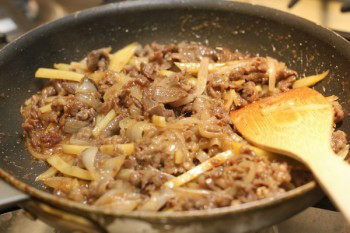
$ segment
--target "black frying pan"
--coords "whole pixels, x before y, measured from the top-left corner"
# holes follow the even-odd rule
[[[221,1],[173,1],[149,0],[111,4],[74,14],[36,29],[8,45],[0,53],[0,107],[1,111],[0,128],[0,175],[13,185],[30,195],[14,195],[0,203],[4,206],[10,202],[21,201],[20,206],[35,215],[56,226],[88,231],[149,232],[171,230],[177,232],[244,232],[250,230],[256,230],[283,220],[311,205],[320,199],[322,194],[313,182],[279,196],[237,206],[204,211],[195,211],[175,213],[153,213],[135,212],[127,214],[86,206],[56,197],[48,193],[41,184],[34,182],[36,176],[48,168],[45,163],[34,161],[24,148],[21,127],[22,120],[19,111],[21,104],[30,96],[41,88],[46,81],[33,79],[33,74],[38,67],[51,67],[53,63],[81,60],[90,50],[111,45],[115,50],[135,40],[144,44],[154,41],[165,43],[183,41],[199,41],[214,46],[223,46],[265,56],[271,56],[284,62],[302,75],[309,75],[330,69],[330,77],[315,87],[326,95],[337,95],[345,109],[349,109],[350,44],[335,33],[303,19],[292,15],[268,8],[246,4]],[[347,117],[339,128],[350,133],[349,122]]]

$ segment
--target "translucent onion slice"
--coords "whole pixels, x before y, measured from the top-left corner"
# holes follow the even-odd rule
[[[240,106],[241,103],[240,102],[239,97],[235,90],[233,89],[231,89],[231,90],[227,92],[224,96],[224,106],[225,110],[229,111],[231,108],[232,104],[234,104],[236,106]]]
[[[91,175],[94,179],[95,180],[97,179],[98,175],[96,171],[95,165],[95,160],[98,149],[97,147],[90,147],[92,148],[88,148],[82,152],[81,157],[82,155],[82,161],[85,167],[90,173]]]
[[[268,68],[267,73],[269,77],[269,86],[268,84],[269,90],[270,92],[274,92],[276,88],[276,84],[277,68],[277,61],[275,59],[268,57],[267,56],[267,60]]]
[[[209,59],[205,57],[201,61],[198,73],[198,80],[197,80],[195,89],[193,93],[188,95],[188,96],[177,101],[171,104],[172,106],[177,107],[184,105],[191,102],[197,97],[201,95],[204,91],[206,87],[206,85],[208,78],[208,71]]]
[[[168,189],[164,189],[166,190],[161,190],[157,192],[154,192],[149,200],[148,200],[142,205],[138,207],[138,210],[147,211],[157,211],[162,208],[169,199],[175,196],[175,194],[172,190]]]
[[[140,121],[127,127],[126,132],[126,136],[132,141],[136,141],[142,139],[143,135],[145,131],[151,130],[155,128],[154,125],[148,122],[144,121]]]

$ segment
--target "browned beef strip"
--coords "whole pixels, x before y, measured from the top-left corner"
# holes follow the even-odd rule
[[[76,82],[63,81],[61,84],[62,88],[64,89],[67,94],[75,94],[76,90],[80,84]]]
[[[100,80],[97,85],[99,93],[104,94],[106,90],[110,87],[116,82],[117,78],[117,76],[113,73],[108,73],[105,77]]]
[[[102,70],[106,70],[108,66],[109,62],[108,48],[101,48],[103,49],[94,50],[89,53],[86,60],[87,66],[90,71]]]
[[[146,112],[147,112],[151,115],[155,115],[162,116],[167,118],[168,117],[174,117],[175,115],[174,111],[172,110],[166,109],[164,106],[164,104],[162,104],[150,101],[146,99],[145,99],[143,103],[144,103],[144,107]]]
[[[141,63],[140,68],[140,73],[146,77],[150,79],[154,79],[155,78],[156,70],[156,65],[153,63]]]
[[[52,96],[56,94],[56,91],[54,87],[50,85],[46,87],[41,91],[41,95],[43,99],[47,97]]]
[[[171,76],[173,77],[168,77],[157,79],[152,84],[148,89],[145,94],[151,97],[151,98],[157,102],[162,103],[171,103],[181,99],[187,96],[188,93],[183,89],[181,85],[177,76]]]
[[[242,96],[241,94],[241,96],[250,103],[259,99],[262,94],[261,92],[256,89],[255,84],[254,82],[250,81],[243,84]]]
[[[145,111],[152,115],[154,114],[167,117],[174,116],[174,112],[171,110],[165,109],[164,104],[171,103],[181,99],[187,96],[189,94],[183,89],[183,85],[181,85],[177,76],[173,76],[169,77],[161,78],[155,80],[150,86],[144,89],[143,94],[142,103]]]
[[[277,85],[277,90],[278,88],[281,92],[285,92],[291,89],[296,79],[295,76],[291,76],[287,78],[278,82]]]
[[[78,120],[85,121],[91,121],[95,118],[97,114],[94,108],[85,108],[81,109],[76,115],[76,117]]]
[[[331,146],[334,152],[337,153],[343,149],[347,144],[347,137],[346,133],[340,130],[337,130],[333,132],[331,142]]]
[[[35,150],[39,151],[43,151],[43,149],[51,148],[59,143],[62,139],[61,133],[59,132],[58,128],[54,128],[54,129],[47,131],[44,129],[33,131],[30,132],[30,140],[31,144]]]
[[[216,61],[217,59],[216,52],[217,54],[216,50],[200,44],[196,43],[190,43],[182,42],[178,44],[178,53],[173,53],[172,56],[173,59],[176,60],[183,62],[200,62],[200,60],[204,57],[208,57],[212,61]]]
[[[230,84],[229,77],[225,76],[220,76],[216,77],[210,78],[207,84],[207,89],[213,89],[208,91],[212,94],[213,97],[217,97],[221,95],[220,94],[226,91],[230,86]]]
[[[226,62],[236,60],[246,59],[250,57],[250,55],[248,54],[243,54],[239,52],[233,52],[226,48],[218,47],[215,49],[219,52],[216,54],[217,58],[217,62]]]
[[[340,105],[338,101],[333,101],[332,104],[334,111],[334,122],[337,123],[343,120],[344,116],[344,112],[341,105]]]

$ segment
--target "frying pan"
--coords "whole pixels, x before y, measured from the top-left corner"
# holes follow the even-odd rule
[[[125,213],[88,206],[53,196],[40,183],[34,182],[35,177],[48,168],[45,163],[33,160],[24,148],[21,126],[22,120],[19,111],[21,104],[44,85],[45,81],[34,79],[33,74],[38,67],[52,67],[53,63],[81,60],[90,50],[111,45],[115,50],[135,40],[143,44],[155,41],[162,43],[177,42],[184,40],[201,42],[213,46],[222,46],[264,56],[270,56],[284,62],[301,75],[309,75],[330,69],[330,78],[317,85],[316,89],[327,95],[337,95],[345,109],[349,109],[350,86],[348,77],[350,72],[350,44],[335,33],[299,17],[264,7],[240,3],[207,0],[177,1],[147,0],[125,2],[107,5],[76,13],[33,30],[10,44],[0,51],[0,134],[0,175],[8,182],[23,192],[15,194],[4,191],[6,187],[1,187],[2,196],[9,196],[0,201],[1,206],[17,203],[35,217],[41,218],[48,223],[57,227],[88,232],[211,232],[244,232],[257,230],[284,220],[318,201],[323,195],[314,181],[288,192],[269,198],[236,206],[202,211],[192,211],[173,213],[155,213],[139,212]],[[339,128],[350,133],[349,122],[347,117]]]

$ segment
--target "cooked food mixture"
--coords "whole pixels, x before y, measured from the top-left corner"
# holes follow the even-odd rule
[[[24,120],[23,127],[29,151],[38,159],[46,161],[51,167],[37,178],[57,195],[86,204],[123,211],[143,210],[152,211],[174,211],[199,210],[236,205],[277,195],[301,185],[311,179],[307,171],[296,163],[249,145],[235,130],[230,121],[229,112],[234,111],[262,98],[302,86],[310,86],[323,79],[328,72],[299,79],[296,72],[287,68],[285,64],[269,57],[256,57],[219,47],[210,48],[197,43],[183,43],[176,44],[150,44],[143,47],[135,42],[115,52],[110,47],[92,51],[81,61],[68,64],[54,64],[54,68],[38,68],[35,78],[49,78],[49,82],[43,89],[25,102],[21,109]],[[339,156],[345,156],[349,149],[345,133],[337,129],[333,134],[331,146]],[[333,103],[335,124],[343,119],[344,114],[336,96],[329,96],[329,101]]]

